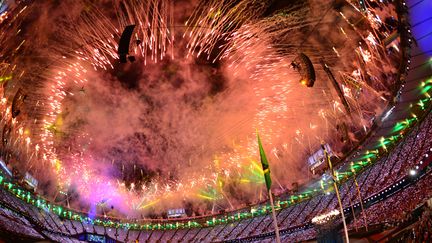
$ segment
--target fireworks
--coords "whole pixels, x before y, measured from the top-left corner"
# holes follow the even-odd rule
[[[63,32],[66,41],[72,41],[72,44],[67,47],[71,49],[60,50],[61,52],[76,55],[82,60],[90,62],[96,68],[103,68],[101,69],[113,68],[112,60],[118,58],[116,52],[120,35],[125,26],[133,24],[137,26],[137,31],[134,32],[134,40],[133,53],[142,55],[146,64],[148,59],[155,62],[162,60],[170,51],[171,58],[174,58],[172,49],[174,40],[174,31],[171,29],[174,27],[173,4],[171,0],[155,0],[143,2],[136,0],[130,1],[113,1],[114,13],[108,13],[117,15],[114,21],[99,10],[98,6],[89,3],[88,10],[83,10],[80,15],[71,20],[70,25],[66,26]]]
[[[59,10],[61,16],[48,17],[49,24],[55,23],[52,30],[45,29],[40,33],[20,21],[42,5],[20,6],[0,16],[10,25],[2,27],[0,42],[5,48],[0,55],[8,57],[0,66],[0,80],[3,95],[1,125],[6,142],[2,149],[4,158],[12,156],[22,170],[31,170],[37,178],[52,182],[63,191],[76,191],[82,200],[93,205],[105,200],[128,214],[180,204],[184,201],[211,202],[203,208],[234,208],[246,202],[261,201],[263,186],[262,169],[257,165],[258,153],[254,132],[258,128],[274,169],[275,185],[283,191],[293,182],[304,178],[306,158],[324,139],[341,156],[367,133],[374,117],[380,114],[389,101],[389,95],[395,87],[390,74],[394,72],[399,55],[387,56],[385,47],[381,46],[377,28],[386,27],[376,13],[368,12],[364,15],[350,5],[335,11],[330,3],[296,5],[266,13],[273,1],[202,1],[184,16],[175,16],[180,7],[170,0],[122,1],[112,0],[111,9],[96,3],[74,3],[71,11]],[[299,74],[290,66],[300,53],[308,54],[317,71],[317,81],[311,90],[298,84]],[[138,61],[120,66],[117,54],[118,42],[124,26],[136,24],[130,51]],[[324,60],[335,75],[350,109],[348,114],[320,66],[320,60]],[[11,101],[20,87],[26,96],[20,115],[12,118]],[[36,24],[47,26],[46,19],[41,17]],[[175,28],[184,19],[188,19],[184,28]],[[26,36],[33,32],[37,33],[33,41]],[[50,168],[48,177],[42,178],[46,168]]]
[[[251,0],[239,1],[235,1],[231,0],[227,1],[221,1],[215,0],[210,2],[204,1],[201,2],[189,19],[185,24],[189,28],[184,35],[190,38],[187,48],[189,49],[188,55],[194,54],[198,57],[202,54],[206,54],[209,60],[214,49],[219,48],[218,44],[220,41],[227,40],[232,32],[239,28],[244,24],[257,18],[263,13],[270,3],[270,0],[264,1]],[[220,56],[220,54],[212,58],[214,63]],[[224,52],[219,50],[219,54]]]

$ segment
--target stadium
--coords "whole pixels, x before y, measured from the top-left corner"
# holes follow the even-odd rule
[[[156,0],[66,0],[58,1],[0,0],[0,242],[432,242],[432,2],[428,0]]]

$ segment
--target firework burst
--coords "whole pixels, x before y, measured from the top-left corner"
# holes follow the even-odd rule
[[[318,148],[322,140],[328,142],[339,156],[354,146],[371,128],[374,117],[378,116],[389,102],[395,83],[390,74],[395,72],[399,57],[397,52],[389,56],[379,29],[391,32],[391,27],[379,21],[394,12],[391,5],[384,5],[381,13],[361,12],[352,3],[337,9],[329,2],[291,6],[272,11],[272,1],[202,1],[184,16],[173,16],[179,6],[168,0],[137,1],[114,1],[109,9],[102,4],[84,1],[67,11],[68,3],[59,5],[59,15],[46,19],[38,12],[51,7],[41,4],[21,5],[2,14],[0,39],[2,60],[0,68],[2,118],[0,123],[3,135],[2,157],[23,171],[30,171],[40,179],[55,184],[54,189],[78,194],[81,200],[94,205],[104,201],[116,206],[126,214],[178,206],[191,200],[198,210],[208,212],[217,208],[233,208],[262,200],[263,183],[262,172],[257,162],[258,152],[255,136],[256,128],[261,133],[273,167],[275,184],[282,193],[295,181],[306,181],[305,159]],[[302,75],[292,67],[301,52],[306,54],[315,66],[318,80],[313,88],[307,88],[298,83]],[[117,52],[119,39],[124,28],[132,24],[136,25],[129,52],[138,58],[135,63],[120,65]],[[11,103],[20,88],[26,96],[19,116],[12,117]],[[326,73],[326,68],[332,71],[338,82],[348,109],[337,95]],[[43,27],[40,34],[23,21],[33,18]],[[173,28],[188,18],[185,28]],[[45,27],[48,22],[56,24],[51,29]],[[45,193],[49,196],[56,195],[47,189]],[[28,37],[35,33],[33,43]],[[50,175],[43,177],[48,167]]]

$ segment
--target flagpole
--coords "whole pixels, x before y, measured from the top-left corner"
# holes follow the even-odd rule
[[[342,220],[344,228],[344,231],[347,243],[349,243],[349,237],[346,223],[344,214],[341,200],[339,192],[337,185],[336,180],[334,180],[334,186],[336,193],[340,209]]]
[[[358,231],[357,223],[357,219],[356,218],[354,209],[353,204],[351,198],[351,192],[349,187],[348,184],[346,184],[347,188],[347,193],[349,193],[348,198],[349,198],[349,202],[353,217],[354,221],[354,224],[356,232]]]
[[[277,243],[281,243],[280,238],[279,230],[276,216],[275,212],[273,199],[271,191],[271,189],[268,190],[270,201],[272,214],[273,222],[275,230],[276,240]]]
[[[324,143],[322,143],[321,146],[324,152],[325,159],[327,160],[332,176],[333,180],[333,184],[336,194],[337,197],[341,215],[344,228],[345,238],[346,238],[346,242],[349,243],[349,238],[348,231],[346,223],[345,216],[343,210],[343,208],[339,192],[337,184],[337,177],[334,170],[330,159],[328,155],[328,153],[324,145]]]
[[[359,198],[361,209],[362,214],[363,212],[364,223],[365,221],[365,228],[367,232],[368,230],[368,226],[366,212],[364,210],[363,202],[361,194],[358,183],[356,179],[356,174],[354,174],[354,180],[356,187]]]
[[[271,184],[272,184],[271,180],[269,164],[266,157],[264,149],[262,146],[260,138],[257,130],[256,132],[257,136],[258,144],[260,155],[261,164],[263,169],[263,172],[267,190],[269,194],[269,197],[270,201],[273,220],[275,230],[276,240],[277,243],[281,243],[280,238],[278,225],[274,207],[273,197],[271,191]]]

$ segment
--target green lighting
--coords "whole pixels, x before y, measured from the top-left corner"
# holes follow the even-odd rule
[[[421,83],[421,94],[424,94],[428,92],[432,87],[432,79],[430,79],[426,81]]]
[[[50,211],[57,214],[62,217],[89,223],[94,224],[119,228],[154,230],[158,229],[167,230],[206,226],[214,226],[218,224],[231,223],[235,221],[267,214],[271,210],[269,205],[261,205],[250,209],[250,212],[234,213],[219,216],[219,218],[215,217],[209,220],[197,222],[193,221],[169,223],[162,224],[158,223],[136,224],[122,223],[104,219],[95,219],[94,221],[89,218],[69,210],[65,210],[60,206],[48,203],[29,192],[14,184],[7,181],[8,179],[0,175],[0,183],[10,192],[22,200],[32,204],[42,209]],[[342,182],[365,167],[375,162],[383,154],[382,147],[386,150],[402,138],[406,131],[410,127],[421,118],[419,110],[426,110],[431,100],[429,92],[432,87],[432,79],[428,79],[419,86],[424,96],[411,106],[411,117],[395,123],[391,133],[386,137],[380,137],[378,146],[373,150],[364,152],[357,160],[350,163],[350,165],[343,167],[343,171],[339,171],[335,172],[336,180]],[[288,200],[281,201],[277,201],[276,206],[277,210],[291,206],[313,197],[319,191],[322,193],[329,193],[333,192],[333,180],[326,181],[320,180],[306,190],[290,196]],[[239,183],[253,183],[260,184],[264,183],[262,169],[258,162],[251,160],[249,166],[243,167],[243,176]],[[220,198],[223,182],[218,178],[216,185],[209,185],[197,193],[199,197],[209,200],[216,200]],[[46,129],[55,129],[55,124],[50,127]],[[4,81],[4,77],[0,77],[0,82]]]
[[[0,77],[0,83],[3,83],[4,82],[12,79],[12,75],[8,75],[10,76],[6,76]]]

